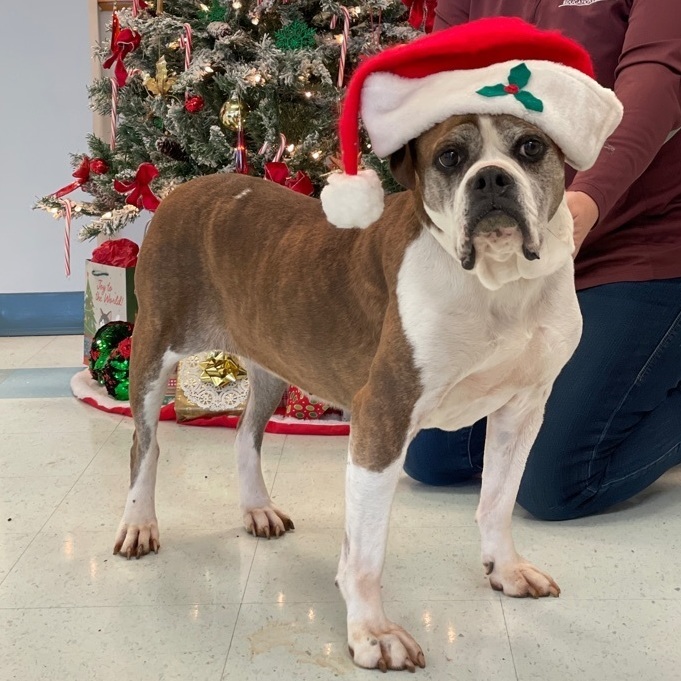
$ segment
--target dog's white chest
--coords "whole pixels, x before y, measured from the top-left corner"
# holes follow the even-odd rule
[[[418,417],[419,428],[440,428],[446,430],[455,430],[472,424],[503,406],[522,390],[540,384],[538,367],[532,365],[530,356],[519,347],[515,350],[513,342],[491,353],[486,361],[471,373],[462,378],[453,371],[448,371],[446,366],[441,366],[442,382],[427,387],[422,398],[422,409]]]
[[[436,427],[452,431],[469,425],[507,404],[518,393],[536,388],[538,392],[551,383],[573,351],[578,341],[581,326],[574,288],[568,272],[558,290],[541,289],[542,295],[535,296],[543,282],[531,281],[508,290],[513,293],[504,299],[501,292],[489,292],[438,247],[429,236],[425,234],[409,247],[402,266],[398,283],[398,296],[401,320],[408,339],[413,349],[415,364],[419,370],[423,392],[414,412],[414,423],[419,429]],[[538,300],[537,304],[527,305],[530,295]]]

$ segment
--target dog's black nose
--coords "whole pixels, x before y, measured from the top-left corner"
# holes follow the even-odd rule
[[[499,196],[504,196],[515,183],[511,175],[501,168],[494,166],[488,166],[477,173],[470,181],[470,186],[473,196],[489,198]]]

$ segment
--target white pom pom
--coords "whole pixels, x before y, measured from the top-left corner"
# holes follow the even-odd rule
[[[378,175],[372,170],[362,170],[357,175],[333,174],[329,176],[327,186],[321,191],[321,201],[324,212],[329,222],[340,228],[350,228],[355,227],[366,228],[377,220],[383,212],[384,200],[384,191]]]

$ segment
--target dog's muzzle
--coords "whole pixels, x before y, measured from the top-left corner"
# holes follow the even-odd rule
[[[523,240],[523,253],[526,259],[533,260],[540,258],[537,250],[529,246],[530,234],[525,214],[520,205],[519,192],[516,182],[512,176],[502,168],[495,166],[487,166],[474,175],[467,183],[468,204],[464,250],[461,262],[464,269],[471,270],[475,264],[476,255],[473,236],[500,234],[502,229],[515,228],[520,230]]]

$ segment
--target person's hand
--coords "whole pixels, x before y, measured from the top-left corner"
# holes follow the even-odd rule
[[[586,193],[579,191],[567,191],[566,194],[567,205],[572,215],[574,223],[574,235],[575,249],[573,253],[573,258],[577,254],[582,244],[589,232],[597,222],[599,217],[599,210],[597,205],[593,199]]]

